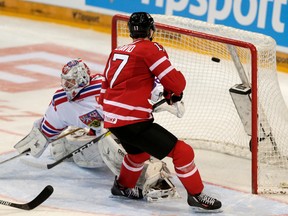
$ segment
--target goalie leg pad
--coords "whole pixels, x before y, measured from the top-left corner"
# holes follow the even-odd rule
[[[52,158],[56,161],[57,161],[65,156],[69,153],[66,147],[66,145],[69,145],[66,137],[64,137],[51,143],[50,150],[50,154]]]
[[[50,153],[53,159],[58,160],[93,139],[96,136],[93,136],[87,135],[88,130],[82,129],[78,131],[67,136],[63,138],[53,142],[51,146]],[[92,145],[88,148],[77,154],[73,155],[73,160],[78,167],[91,168],[95,168],[104,167],[105,165],[101,157],[97,144],[96,145]]]
[[[97,145],[92,145],[88,147],[90,148],[85,149],[81,152],[77,154],[73,155],[73,159],[76,164],[80,167],[89,168],[94,168],[105,167],[105,165],[104,161],[103,161]]]
[[[177,191],[176,188],[168,178],[163,178],[165,179],[160,179],[155,186],[152,187],[147,190],[146,189],[146,193],[144,196],[148,202],[160,201],[161,200],[168,199],[172,199],[181,198],[181,197]]]
[[[142,187],[143,193],[145,199],[150,202],[157,201],[165,199],[178,198],[180,198],[180,196],[176,189],[176,188],[170,179],[171,177],[171,173],[167,167],[166,163],[157,159],[153,157],[152,156],[150,160],[145,162],[144,168],[142,173],[137,183],[138,187]]]
[[[103,160],[107,166],[113,173],[114,175],[119,176],[122,163],[125,155],[127,154],[125,150],[121,145],[116,142],[117,138],[112,134],[108,136],[98,142],[98,148]]]

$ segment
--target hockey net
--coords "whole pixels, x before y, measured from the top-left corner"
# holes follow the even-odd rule
[[[168,113],[155,114],[155,120],[180,138],[192,144],[194,148],[203,148],[251,160],[252,178],[252,193],[264,193],[279,194],[288,192],[288,111],[280,90],[277,78],[276,65],[276,43],[271,37],[220,25],[211,24],[186,18],[161,15],[153,15],[157,30],[153,40],[163,45],[166,50],[173,65],[185,75],[187,84],[184,94],[184,99],[186,110],[184,117],[179,119]],[[127,26],[128,15],[114,15],[112,25],[112,49],[118,46],[131,43]],[[249,143],[253,145],[250,152]]]

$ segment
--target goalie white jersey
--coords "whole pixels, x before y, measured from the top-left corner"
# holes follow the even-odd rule
[[[90,127],[96,131],[96,135],[99,135],[101,132],[102,111],[97,101],[98,96],[99,97],[101,86],[101,76],[98,76],[91,79],[90,84],[81,90],[75,98],[71,101],[68,100],[66,93],[63,89],[58,90],[54,93],[53,98],[41,122],[40,127],[41,132],[49,139],[53,139],[58,136],[61,132],[69,126],[73,126],[77,127],[82,128]]]

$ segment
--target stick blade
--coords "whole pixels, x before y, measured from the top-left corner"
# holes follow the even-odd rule
[[[54,190],[54,189],[51,185],[47,185],[39,194],[38,196],[33,199],[33,200],[26,204],[23,204],[21,205],[22,209],[27,210],[31,210],[35,208],[41,204],[50,197]],[[15,205],[14,207],[16,207]]]
[[[33,209],[41,204],[50,197],[54,190],[54,189],[51,185],[47,185],[38,196],[28,203],[29,208],[30,210]]]

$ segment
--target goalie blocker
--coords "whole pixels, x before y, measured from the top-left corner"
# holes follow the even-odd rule
[[[230,94],[234,103],[236,109],[244,127],[246,133],[250,136],[251,136],[252,127],[251,120],[251,97],[250,99],[251,90],[250,88],[245,86],[242,84],[236,84],[236,85],[229,89]]]
[[[230,88],[229,91],[236,109],[243,125],[246,133],[247,133],[247,135],[251,136],[252,129],[251,114],[252,113],[251,108],[251,98],[250,96],[251,92],[251,88],[246,86],[243,84],[237,84]],[[274,148],[276,147],[276,144],[274,139],[272,135],[271,128],[268,126],[264,126],[259,120],[259,127],[262,131],[261,136],[257,138],[260,142],[266,139],[267,138],[269,138]],[[249,143],[250,150],[251,152],[251,139]]]

